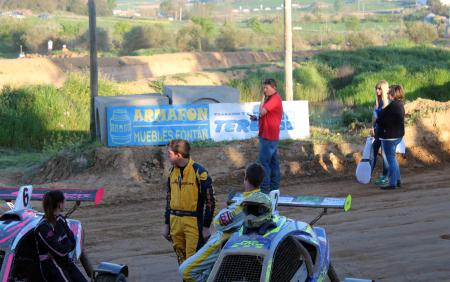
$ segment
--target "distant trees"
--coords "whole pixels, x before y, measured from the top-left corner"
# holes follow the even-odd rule
[[[170,34],[163,25],[156,24],[151,26],[136,26],[132,27],[130,31],[124,34],[123,45],[123,50],[127,53],[140,49],[153,48],[158,48],[167,47],[171,46],[171,37],[167,35]]]
[[[180,10],[183,10],[185,6],[185,0],[163,0],[160,4],[160,13],[166,16],[171,16],[176,19],[176,18],[180,18],[179,17]]]
[[[87,7],[86,0],[57,0],[59,1],[51,0],[19,0],[0,0],[0,8],[13,10],[14,9],[29,9],[38,12],[53,12],[57,10],[67,11],[72,12],[78,14],[87,14]],[[113,10],[116,5],[116,0],[96,0],[97,10],[97,15],[111,15]]]
[[[225,24],[221,29],[221,30],[215,42],[218,49],[222,51],[235,51],[242,47],[243,46],[244,38],[242,31],[233,25],[229,24]]]
[[[192,17],[191,24],[179,30],[176,41],[178,45],[184,49],[202,51],[210,50],[213,45],[214,36],[217,29],[215,23],[211,19],[202,17]]]

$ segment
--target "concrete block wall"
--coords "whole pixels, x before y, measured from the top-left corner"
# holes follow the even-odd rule
[[[197,104],[220,103],[240,103],[240,95],[239,90],[231,87],[225,86],[164,86],[164,93],[170,100],[170,104]]]

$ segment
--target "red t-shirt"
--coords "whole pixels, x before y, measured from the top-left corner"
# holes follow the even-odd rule
[[[259,136],[263,138],[268,140],[275,141],[279,140],[280,125],[282,117],[283,109],[282,104],[282,100],[279,94],[275,92],[275,94],[269,97],[265,102],[263,106],[267,111],[267,114],[259,118]]]

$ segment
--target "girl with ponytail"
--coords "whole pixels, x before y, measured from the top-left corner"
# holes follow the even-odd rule
[[[35,235],[39,258],[41,273],[45,280],[49,282],[58,282],[62,281],[75,282],[87,282],[86,278],[82,274],[69,255],[76,248],[76,240],[71,230],[63,213],[65,200],[63,192],[57,190],[53,190],[46,193],[43,198],[43,202],[44,216],[35,229]]]

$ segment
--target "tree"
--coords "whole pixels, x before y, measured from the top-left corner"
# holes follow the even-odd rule
[[[125,52],[129,52],[140,49],[149,48],[159,48],[170,47],[170,39],[171,37],[165,27],[161,25],[157,24],[150,26],[137,26],[133,27],[130,31],[124,34],[123,44],[123,48]]]
[[[234,26],[233,26],[229,24],[225,24],[222,28],[220,33],[216,40],[216,45],[220,50],[227,51],[235,51],[242,46],[243,37],[240,30]]]
[[[112,46],[113,46],[111,32],[107,29],[101,27],[97,27],[96,32],[97,49],[101,51],[107,51],[111,50]],[[84,45],[87,50],[89,47],[89,39],[90,41],[89,34],[89,30],[88,30],[81,36],[80,41],[80,43]]]
[[[214,23],[211,19],[202,17],[194,17],[190,20],[199,28],[191,30],[193,31],[193,36],[197,37],[198,47],[198,51],[202,52],[205,47],[208,48],[211,44],[210,40],[211,41],[214,34],[216,30],[216,27]]]
[[[176,18],[181,9],[185,10],[185,1],[183,0],[165,0],[160,3],[160,12],[162,15],[169,16]]]
[[[435,14],[443,16],[448,16],[450,7],[446,6],[447,5],[442,4],[441,0],[427,0],[427,5],[430,7],[430,11],[434,13]]]
[[[87,14],[87,5],[81,0],[70,0],[66,9],[66,10],[73,13],[85,15]]]
[[[258,18],[254,17],[253,17],[249,19],[247,23],[248,27],[250,28],[256,33],[260,34],[265,33],[265,29],[262,23]]]
[[[429,43],[438,38],[438,34],[434,26],[430,24],[421,22],[414,22],[413,24],[408,27],[407,32],[411,40],[417,43]]]

